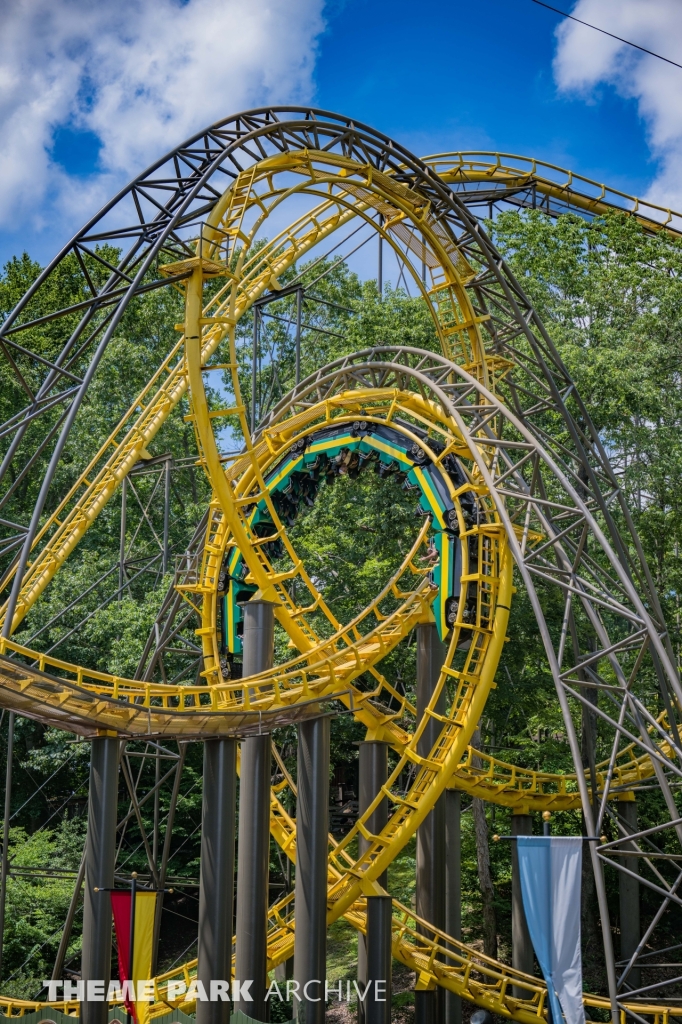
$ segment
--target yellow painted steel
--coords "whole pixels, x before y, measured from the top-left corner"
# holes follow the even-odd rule
[[[424,289],[420,271],[412,269],[415,285],[425,296],[433,312],[444,353],[470,369],[480,357],[477,330],[479,319],[473,314],[463,286],[473,271],[440,226],[431,224],[433,249],[422,241],[422,226],[428,226],[428,214],[413,201],[411,207],[417,227],[412,226],[404,196],[411,191],[368,168],[353,181],[346,165],[339,176],[348,178],[347,189],[298,219],[245,264],[243,284],[222,323],[204,335],[202,358],[206,364],[223,338],[255,300],[292,264],[353,218],[375,211],[388,214],[385,223],[374,227],[395,250],[399,241],[419,260],[424,259],[432,274],[431,289]],[[43,546],[26,572],[13,622],[14,631],[87,531],[188,390],[182,340],[177,343],[43,526],[37,536],[33,548]],[[542,161],[508,154],[464,152],[433,155],[424,159],[449,182],[497,180],[510,185],[535,182],[539,191],[596,214],[617,210],[631,213],[650,229],[682,230],[681,215]],[[213,212],[214,247],[224,242],[215,225],[222,218],[230,238],[247,247],[265,218],[265,214],[249,231],[243,230],[244,215],[256,205],[260,211],[268,199],[277,206],[295,190],[256,194],[253,190],[259,179],[256,166],[243,173]],[[460,270],[460,287],[454,289],[441,260],[444,246]],[[206,259],[203,266],[210,276],[227,275],[226,268]],[[496,375],[505,371],[507,363],[487,356],[487,364]],[[296,173],[312,165],[313,153],[301,153]],[[219,296],[206,311],[208,319],[222,316],[216,306]],[[187,260],[175,265],[175,271],[191,271],[195,261]],[[463,331],[469,338],[465,346],[458,340]],[[400,194],[404,206],[394,200]],[[325,183],[316,179],[316,187]]]
[[[422,987],[437,984],[494,1013],[529,1024],[543,1020],[546,1006],[546,987],[541,980],[521,973],[448,936],[414,914],[411,909],[393,900],[393,956],[416,973]],[[293,898],[290,894],[269,910],[268,969],[272,969],[293,953],[294,918],[291,914]],[[171,1007],[189,1013],[195,1011],[195,1001],[179,997],[168,1000],[168,983],[182,981],[188,990],[196,974],[198,962],[194,959],[154,979],[154,1001],[150,1008],[150,1018],[163,1016]],[[271,832],[286,856],[295,863],[296,833],[295,822],[285,810],[279,796],[288,783],[286,779],[271,792]],[[631,1007],[637,1013],[652,1019],[652,1024],[667,1024],[671,1017],[679,1014],[679,1009],[655,1003],[644,1004],[638,1002]],[[0,1008],[8,1016],[18,1016],[43,1008],[44,1003],[0,997]],[[360,897],[345,913],[346,920],[361,931],[366,931],[366,906],[364,897]],[[608,999],[585,994],[585,1006],[608,1011]],[[78,1003],[51,1003],[63,1012],[78,1013]],[[338,881],[338,873],[332,861],[329,870],[330,887]],[[330,852],[339,846],[330,835]],[[623,1009],[620,1020],[625,1024],[626,1016]]]
[[[83,668],[30,649],[11,640],[0,638],[0,679],[6,693],[17,699],[7,701],[20,713],[66,728],[92,735],[106,727],[128,736],[163,735],[164,713],[162,703],[168,697],[165,684],[145,683]],[[575,774],[560,775],[519,767],[468,746],[448,785],[495,804],[512,808],[518,813],[580,809],[580,803]],[[255,729],[269,701],[271,707],[280,696],[277,707],[289,712],[298,700],[299,705],[325,697],[324,687],[329,677],[329,655],[320,655],[318,684],[314,669],[306,671],[308,691],[304,693],[303,657],[247,681],[239,680],[223,688],[216,687],[219,716],[230,731],[244,732],[244,705],[239,695],[242,685],[251,690],[259,689],[265,696],[264,700],[253,699]],[[389,716],[380,712],[373,701],[379,693],[354,689],[348,677],[334,668],[337,678],[343,681],[343,690],[338,693],[368,729],[369,735],[387,740],[399,752],[406,744],[409,734],[399,723],[414,715],[414,708],[391,687],[386,692],[400,702],[400,710]],[[177,686],[173,689],[188,721],[187,734],[213,736],[218,730],[211,725],[212,687]],[[619,752],[611,784],[612,799],[622,798],[623,792],[655,775],[649,755],[635,756],[633,743]],[[423,621],[434,591],[414,591],[419,594],[413,621]],[[348,666],[365,647],[361,645],[336,660],[333,665]],[[597,791],[603,791],[608,765],[606,761],[596,766]],[[181,735],[184,729],[176,718],[169,718],[168,734]],[[8,654],[19,655],[38,665],[34,668],[2,656]],[[225,722],[230,707],[239,719],[234,725]],[[130,724],[136,719],[145,726],[136,732]],[[660,748],[666,757],[673,751],[663,742]],[[383,592],[388,594],[395,583],[392,579]],[[106,714],[112,706],[118,716]],[[665,726],[665,715],[658,720]],[[197,718],[203,719],[197,729]]]
[[[278,285],[278,277],[314,247],[356,216],[367,218],[378,210],[384,217],[384,225],[374,226],[394,249],[410,223],[406,244],[420,257],[427,255],[433,283],[428,293],[416,268],[412,275],[428,301],[444,352],[488,384],[494,383],[489,374],[503,372],[508,362],[484,354],[476,315],[465,287],[475,273],[441,224],[431,216],[420,195],[364,164],[323,153],[303,151],[265,160],[241,174],[214,209],[198,248],[209,251],[165,268],[168,274],[191,272],[194,285],[205,277],[225,276],[226,282],[203,311],[192,307],[192,286],[188,287],[188,303],[194,318],[202,321],[200,363],[204,366],[227,335],[230,343],[230,370],[235,388],[234,414],[246,439],[250,434],[238,380],[234,333],[236,323],[265,291]],[[188,389],[187,369],[180,340],[53,513],[47,517],[36,538],[34,548],[44,544],[25,574],[13,622],[14,631],[109,500]],[[262,224],[286,199],[306,193],[323,201],[251,255],[249,250]],[[236,268],[221,266],[212,258],[227,236],[240,247]],[[301,178],[297,185],[278,189],[273,180],[277,174]],[[260,213],[247,232],[244,217],[255,208]]]
[[[381,794],[342,841],[329,843],[328,923],[342,916],[364,930],[366,896],[377,890],[377,879],[405,846],[448,785],[517,810],[564,809],[580,807],[575,778],[519,769],[471,749],[470,741],[492,687],[506,633],[513,588],[510,547],[493,502],[472,466],[467,488],[475,490],[482,512],[481,522],[467,531],[455,488],[450,484],[462,534],[478,538],[478,566],[468,565],[468,545],[463,545],[463,576],[476,583],[476,620],[466,624],[460,607],[436,690],[425,714],[411,731],[404,727],[415,711],[380,675],[376,666],[417,624],[428,619],[435,591],[420,560],[428,523],[383,592],[348,625],[339,623],[300,560],[276,511],[264,478],[292,443],[325,424],[351,422],[360,415],[372,423],[393,423],[401,415],[444,440],[446,451],[471,464],[472,445],[486,458],[485,439],[465,437],[444,409],[417,391],[377,387],[343,391],[271,424],[260,437],[252,437],[237,367],[236,325],[262,294],[279,286],[279,278],[316,245],[352,219],[382,214],[381,234],[408,265],[431,310],[443,352],[492,392],[510,363],[485,351],[477,315],[466,287],[476,273],[420,194],[357,161],[305,150],[264,160],[243,172],[216,205],[197,243],[196,256],[165,268],[168,274],[186,273],[184,335],[42,530],[36,543],[42,545],[24,579],[13,627],[19,624],[188,389],[202,464],[214,490],[201,565],[195,579],[184,579],[179,589],[198,611],[205,668],[201,685],[169,685],[125,679],[70,664],[0,638],[0,675],[4,704],[21,713],[84,734],[208,736],[249,731],[267,719],[271,727],[315,712],[321,699],[341,699],[372,736],[392,743],[399,761]],[[545,985],[485,957],[417,919],[409,909],[394,902],[393,955],[418,973],[420,987],[439,984],[492,1011],[528,1023],[545,1017]],[[246,680],[223,679],[215,637],[217,578],[226,550],[237,547],[261,596],[275,603],[276,617],[300,653],[288,663]],[[202,374],[221,344],[227,343],[233,404],[227,412],[244,436],[245,452],[225,468],[214,437],[215,413],[209,406]],[[252,245],[264,223],[287,199],[303,195],[315,196],[318,205],[260,248]],[[294,952],[290,896],[271,909],[268,945],[270,967]],[[271,539],[281,539],[291,568],[273,567],[249,522],[250,507],[263,501],[274,524]],[[477,163],[436,156],[431,162],[450,182],[474,173],[502,180],[512,172],[497,161],[493,172]],[[627,748],[615,765],[618,790],[653,774],[650,760]],[[295,857],[295,825],[273,792],[270,829],[287,856]],[[168,980],[193,977],[193,961],[157,979],[152,1017],[165,1012]],[[368,832],[367,821],[382,798],[389,801],[389,822],[378,836]],[[433,718],[441,731],[428,757],[418,755],[418,741]],[[20,1015],[46,1004],[0,998],[0,1007],[7,1015]],[[664,1023],[676,1010],[669,1007],[637,1004],[637,1011]],[[432,273],[428,288],[400,245]],[[396,782],[408,767],[414,770],[409,790],[399,796]],[[221,263],[218,252],[226,236],[233,242],[231,263]],[[351,848],[360,833],[370,845],[359,858]],[[295,579],[307,603],[293,602],[289,585]],[[207,279],[221,282],[206,304],[203,291]],[[371,691],[356,681],[369,670],[376,685]],[[587,995],[586,1005],[608,1009],[608,1001]],[[324,617],[332,636],[321,637],[316,621]],[[442,693],[447,694],[447,714],[435,711]],[[511,985],[525,991],[527,998],[512,997]],[[604,766],[598,766],[598,785],[604,784]],[[76,1004],[52,1004],[73,1013]]]
[[[597,216],[617,211],[632,216],[648,231],[664,230],[677,236],[682,235],[682,215],[676,211],[636,197],[556,165],[533,158],[512,154],[487,151],[462,151],[435,154],[423,158],[425,163],[434,169],[443,180],[451,184],[498,183],[512,189],[533,188],[540,197],[545,196]]]

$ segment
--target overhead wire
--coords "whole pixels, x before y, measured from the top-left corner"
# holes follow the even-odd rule
[[[307,273],[320,263],[327,259],[332,253],[361,230],[365,226],[365,222],[363,222],[326,252],[322,255],[314,260],[311,264],[304,267],[298,275],[293,281],[288,283],[289,286],[292,286],[300,281],[306,273]],[[307,287],[311,287],[309,284]]]
[[[62,762],[59,766],[24,802],[10,817],[10,822],[32,801],[34,797],[40,793],[45,786],[72,760],[75,755],[73,752],[66,760]]]
[[[312,281],[307,287],[311,288],[313,287],[333,270],[346,261],[349,257],[353,255],[374,237],[371,233],[370,235],[349,252],[346,255],[338,257],[325,271]],[[361,227],[365,226],[364,223]],[[323,259],[327,257],[322,257]],[[311,268],[306,269],[312,269],[312,265]]]
[[[587,22],[544,2],[544,0],[533,0],[531,1],[562,16],[616,40],[681,69],[682,65],[649,49],[592,24]]]
[[[337,264],[338,263],[334,263],[333,265],[328,268],[322,276],[323,276],[326,274],[331,272]],[[196,834],[200,826],[198,826],[193,832],[189,838],[188,836],[186,840],[185,838],[185,843],[188,842],[189,839]],[[169,860],[173,858],[172,857],[176,856],[177,854],[184,844],[180,844],[182,845],[176,850],[174,854],[171,855],[171,857],[169,857]],[[413,766],[416,773],[416,764],[415,766],[411,765],[410,770],[411,771],[413,770]],[[351,714],[353,713],[351,709],[348,709],[347,714]],[[200,365],[200,377],[201,375],[201,369],[202,371],[201,364]],[[366,243],[364,242],[359,245],[365,245]],[[502,606],[503,608],[507,606],[503,604]],[[406,288],[407,286],[407,277],[406,279]],[[139,848],[139,844],[137,848],[136,847],[137,851]],[[400,279],[398,277],[398,285]],[[360,248],[360,246],[357,246],[357,248]],[[130,858],[131,857],[128,857],[128,861]],[[543,5],[546,6],[550,6],[548,5]],[[318,280],[319,280],[319,278],[315,279]],[[370,241],[369,239],[366,241]],[[353,252],[355,251],[357,250],[353,250]],[[550,8],[553,9],[555,8]],[[569,16],[571,15],[566,15]],[[314,286],[314,281],[313,284]]]

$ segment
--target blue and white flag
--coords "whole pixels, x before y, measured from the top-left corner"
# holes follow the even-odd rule
[[[519,836],[517,840],[518,860],[524,910],[532,943],[548,988],[549,1000],[554,1024],[562,1024],[562,1014],[566,1024],[586,1024],[582,994],[581,933],[581,877],[582,839],[578,837],[541,837]]]

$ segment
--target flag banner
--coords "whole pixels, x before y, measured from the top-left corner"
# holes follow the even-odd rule
[[[132,981],[134,994],[138,995],[138,981],[148,981],[151,977],[154,922],[157,896],[155,892],[136,891],[133,949],[133,962],[132,979],[129,976],[130,950],[130,929],[132,898],[131,892],[123,890],[111,891],[111,901],[117,945],[119,966],[119,977],[121,982]],[[133,999],[126,993],[125,1004],[127,1012],[131,1014],[137,1024],[148,1024],[150,1003]]]
[[[562,1014],[567,1024],[586,1024],[582,992],[581,931],[581,885],[582,837],[543,837],[519,836],[516,842],[524,910],[532,943],[548,988],[549,1002],[554,1024],[561,1024]]]

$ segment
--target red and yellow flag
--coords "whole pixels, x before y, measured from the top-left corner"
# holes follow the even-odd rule
[[[156,892],[136,891],[133,949],[132,979],[129,978],[130,950],[130,934],[132,895],[131,891],[117,890],[111,893],[111,901],[119,960],[119,976],[122,983],[132,980],[134,991],[138,996],[138,982],[151,980],[153,938],[156,903]],[[148,1024],[150,1003],[146,1001],[131,1000],[126,996],[125,1003],[127,1011],[131,1014],[137,1024]]]

